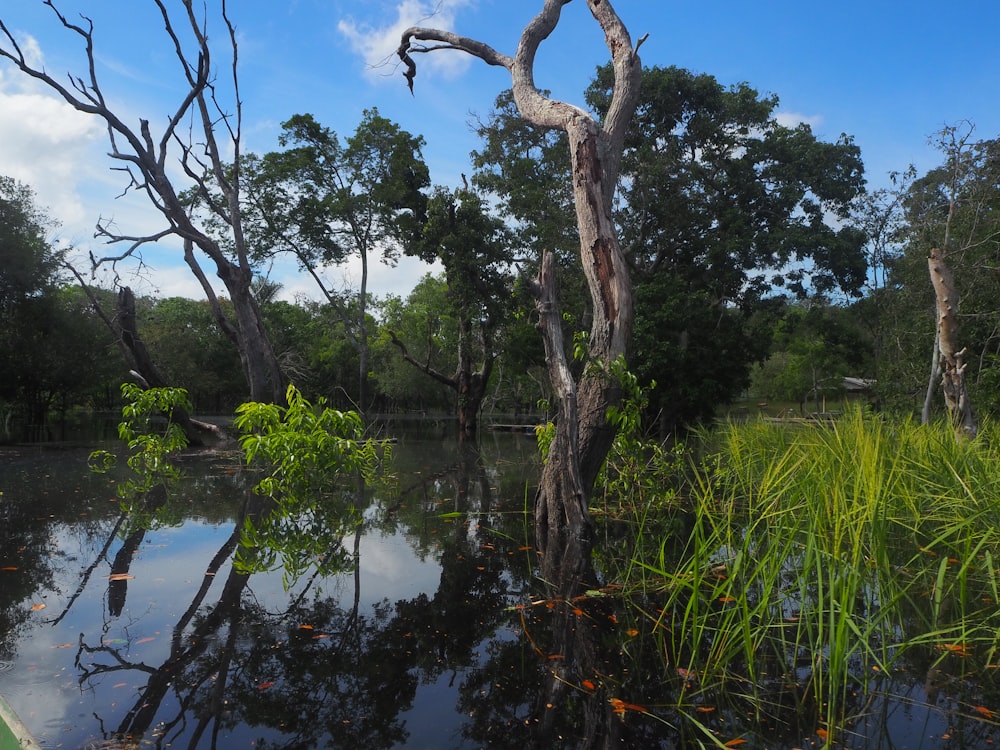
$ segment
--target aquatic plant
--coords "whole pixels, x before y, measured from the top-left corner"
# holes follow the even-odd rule
[[[709,729],[705,716],[748,715],[762,727],[790,726],[823,739],[841,741],[854,720],[870,709],[872,700],[888,691],[902,670],[927,676],[981,674],[1000,665],[1000,570],[1000,457],[994,449],[997,430],[986,424],[978,440],[957,442],[946,425],[922,426],[906,420],[895,422],[854,411],[835,423],[792,426],[765,422],[723,425],[696,436],[703,458],[692,462],[680,483],[675,466],[644,465],[652,472],[631,485],[617,479],[614,504],[604,497],[597,511],[608,543],[600,548],[599,563],[612,583],[618,584],[638,626],[653,636],[664,682],[674,681],[675,709]],[[654,455],[636,443],[640,455]],[[659,480],[665,489],[651,493]]]

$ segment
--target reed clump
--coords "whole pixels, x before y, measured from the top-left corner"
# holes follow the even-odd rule
[[[902,678],[929,681],[932,674],[980,675],[1000,664],[1000,457],[995,426],[986,425],[977,440],[958,442],[948,425],[923,426],[907,420],[893,421],[854,411],[835,423],[795,426],[768,423],[726,424],[698,436],[700,459],[691,462],[675,492],[649,494],[650,478],[635,484],[645,495],[602,508],[605,533],[616,535],[616,545],[606,545],[599,558],[606,574],[622,587],[636,623],[654,639],[664,681],[676,681],[674,708],[704,723],[708,705],[753,718],[763,726],[811,727],[829,741],[840,737]],[[632,546],[619,543],[627,535]]]

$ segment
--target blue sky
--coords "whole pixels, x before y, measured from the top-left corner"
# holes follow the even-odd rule
[[[645,65],[675,65],[714,75],[725,85],[744,82],[780,98],[779,116],[787,122],[807,121],[824,140],[850,133],[861,148],[870,187],[884,186],[887,173],[913,164],[923,171],[938,162],[927,138],[946,124],[970,119],[981,139],[1000,135],[1000,52],[994,47],[1000,7],[995,0],[959,0],[947,6],[922,0],[843,0],[833,3],[782,0],[686,2],[671,0],[614,0],[634,39],[650,34],[640,51]],[[522,28],[542,4],[537,0],[230,0],[230,13],[238,28],[246,149],[262,152],[276,148],[281,122],[293,114],[308,112],[343,136],[351,134],[368,106],[426,140],[425,154],[435,184],[455,185],[469,168],[468,153],[478,145],[468,126],[472,113],[487,115],[497,93],[510,85],[507,72],[448,51],[419,57],[415,96],[411,96],[392,56],[401,29],[415,23],[452,29],[512,55]],[[0,172],[33,185],[40,203],[63,223],[59,236],[82,250],[106,251],[91,236],[97,216],[113,217],[124,232],[137,235],[163,226],[142,201],[115,198],[122,190],[121,176],[109,171],[105,134],[98,123],[72,112],[9,66],[0,64]],[[82,10],[93,19],[100,76],[106,93],[129,121],[164,119],[182,95],[176,63],[151,0],[57,0],[58,7],[74,21]],[[536,81],[556,95],[577,103],[596,66],[607,60],[601,36],[583,0],[566,5],[560,25],[540,51]],[[52,73],[84,72],[81,45],[39,0],[8,0],[0,17]],[[142,279],[127,279],[141,291],[200,296],[174,245],[146,252]],[[376,267],[373,292],[404,294],[427,268],[412,260],[394,269]],[[287,295],[312,291],[307,279],[283,275]],[[351,268],[330,270],[334,284],[357,281]],[[217,16],[210,18],[210,32],[223,39]]]

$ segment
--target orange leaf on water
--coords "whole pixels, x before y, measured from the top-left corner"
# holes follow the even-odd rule
[[[702,713],[707,713],[714,712],[717,708],[713,706],[696,706],[695,711]]]
[[[314,628],[315,627],[309,624],[302,624],[298,626],[299,629],[308,630],[313,630]]]
[[[634,637],[638,635],[639,634],[639,630],[634,628],[629,628],[631,629],[626,630],[626,634],[630,637]]]
[[[39,611],[45,608],[46,608],[46,604],[42,603],[37,603],[32,605],[31,610],[34,611]]]
[[[121,581],[134,579],[134,576],[124,573],[117,573],[109,576],[108,579],[110,581]]]
[[[723,603],[732,603],[736,601],[736,599],[732,597],[727,596],[723,596],[721,597],[717,600]]]
[[[155,640],[155,637],[146,637],[139,639],[135,642],[136,644],[137,645],[147,643]]]
[[[592,691],[596,689],[596,685],[591,681],[586,679],[581,682],[582,687],[586,688],[588,690]]]
[[[578,608],[574,608],[573,610],[573,614],[579,616],[580,616],[584,615],[584,611],[582,609]]]
[[[724,743],[724,747],[736,747],[740,745],[745,744],[748,740],[741,738],[737,738]]]
[[[624,716],[626,709],[626,704],[621,699],[615,698],[611,698],[609,701],[613,709],[613,712],[622,716]]]
[[[612,613],[612,614],[608,615],[608,619],[613,623],[616,624],[618,623],[618,619],[616,615]]]
[[[274,681],[267,681],[260,683],[257,687],[258,691],[263,691],[275,685],[277,683]]]
[[[19,569],[15,566],[6,566],[2,568],[0,568],[0,570],[5,571],[15,571]]]
[[[816,731],[816,735],[821,739],[826,740],[828,737],[828,731],[822,728],[818,728]]]
[[[124,682],[120,682],[113,685],[113,688],[127,687],[128,683]]]
[[[978,713],[988,719],[993,719],[993,714],[991,710],[983,706],[975,706],[971,709],[975,712]]]

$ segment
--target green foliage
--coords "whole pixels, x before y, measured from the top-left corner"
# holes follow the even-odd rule
[[[388,443],[363,438],[364,426],[359,414],[326,408],[321,398],[314,407],[294,386],[288,386],[286,406],[252,402],[239,406],[235,423],[240,433],[240,444],[248,466],[258,469],[262,474],[253,491],[268,501],[261,513],[248,515],[242,530],[242,540],[234,562],[243,571],[271,570],[281,565],[286,584],[315,564],[326,575],[343,569],[351,557],[341,541],[361,523],[356,494],[360,488],[375,481],[383,470],[390,450]]]
[[[650,391],[655,388],[655,382],[644,388],[636,374],[628,369],[623,356],[612,362],[610,375],[620,386],[623,394],[619,405],[608,407],[608,421],[616,431],[615,439],[596,483],[597,493],[593,503],[599,513],[620,512],[627,506],[642,514],[660,511],[674,500],[676,486],[684,464],[684,446],[680,442],[669,445],[643,434],[643,419],[648,408]]]
[[[180,478],[180,471],[170,459],[179,451],[187,447],[188,443],[184,430],[169,417],[176,408],[191,410],[186,390],[179,388],[154,388],[144,389],[134,383],[122,383],[121,390],[124,404],[118,430],[119,438],[126,444],[128,455],[126,462],[132,475],[117,484],[116,491],[125,509],[140,514],[149,493],[155,490],[163,492]],[[116,462],[116,455],[102,450],[91,453],[90,460],[93,470],[101,472],[110,470]]]

